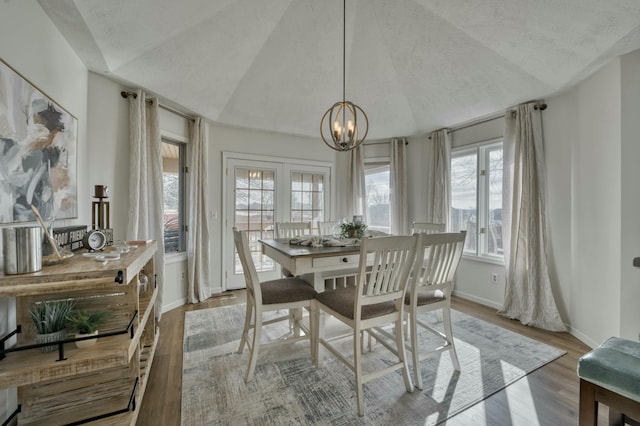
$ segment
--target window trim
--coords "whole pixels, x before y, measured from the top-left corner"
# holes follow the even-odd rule
[[[189,145],[186,139],[164,131],[161,135],[161,143],[165,143],[177,146],[179,150],[178,166],[179,184],[179,212],[182,213],[178,215],[179,221],[178,225],[180,230],[179,237],[179,251],[165,252],[165,259],[172,257],[177,257],[187,252],[187,194],[188,186],[187,181],[188,177],[187,172],[187,160],[189,153]],[[163,236],[163,245],[164,243],[164,234]]]
[[[380,157],[365,157],[364,160],[365,187],[365,195],[368,199],[368,194],[366,194],[366,184],[367,166],[380,167],[388,168],[390,174],[391,172],[391,158],[388,156],[384,156]],[[391,226],[391,205],[389,205],[389,226],[388,228],[390,232]],[[389,179],[389,190],[391,191],[391,174]],[[366,205],[364,209],[368,209],[368,205]],[[367,216],[367,222],[369,219]],[[389,194],[391,197],[391,192]],[[391,200],[388,201],[391,202]]]
[[[477,153],[477,170],[476,206],[478,214],[478,224],[476,232],[476,249],[475,253],[463,252],[463,258],[465,259],[488,263],[499,265],[505,265],[505,260],[504,255],[496,255],[487,253],[488,247],[487,233],[481,233],[479,229],[487,227],[489,210],[489,200],[488,179],[491,178],[489,174],[482,175],[481,171],[488,167],[489,156],[488,154],[491,149],[500,146],[504,150],[504,138],[500,137],[460,146],[452,149],[451,154],[451,159],[473,153]],[[452,207],[450,207],[449,216],[449,223],[451,223],[451,213]]]

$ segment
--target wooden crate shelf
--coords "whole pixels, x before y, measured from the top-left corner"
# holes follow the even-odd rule
[[[155,242],[121,255],[121,259],[103,264],[80,254],[59,265],[47,266],[37,273],[7,276],[0,273],[0,297],[16,297],[16,324],[20,325],[21,332],[16,335],[18,347],[34,344],[35,330],[28,316],[28,306],[46,300],[73,299],[77,309],[110,311],[109,319],[101,328],[100,333],[114,333],[126,330],[129,323],[133,323],[133,337],[130,332],[100,338],[92,347],[77,349],[74,343],[64,343],[64,360],[58,360],[58,351],[46,353],[31,349],[7,353],[5,358],[0,361],[0,388],[18,387],[18,402],[23,408],[17,417],[18,425],[39,424],[66,424],[85,420],[126,409],[133,391],[137,409],[142,400],[159,337],[155,316],[155,304],[158,293],[155,284],[153,257],[158,246]],[[93,421],[95,425],[136,424],[138,409]],[[142,270],[149,278],[148,291],[139,293],[137,276]]]

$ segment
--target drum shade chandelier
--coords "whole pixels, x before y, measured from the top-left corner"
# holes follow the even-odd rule
[[[335,150],[340,151],[348,151],[353,149],[360,145],[364,140],[368,132],[368,119],[362,108],[350,101],[346,101],[345,88],[346,36],[346,0],[343,0],[343,70],[342,101],[337,102],[330,108],[326,111],[321,120],[320,129],[321,136],[326,145]]]

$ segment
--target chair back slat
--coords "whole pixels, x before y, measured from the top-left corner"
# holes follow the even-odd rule
[[[419,243],[414,270],[418,273],[414,273],[413,282],[414,287],[420,286],[451,287],[464,249],[464,242],[466,235],[466,231],[455,233],[419,234]]]
[[[445,232],[446,225],[442,223],[413,222],[412,227],[412,234],[419,233],[424,233],[428,234],[437,233],[441,233]]]
[[[338,221],[330,221],[320,222],[319,220],[318,225],[318,230],[320,235],[329,236],[327,235],[332,235],[337,232],[339,232],[338,225],[341,223]]]
[[[310,222],[275,222],[275,238],[281,239],[282,238],[292,238],[303,235],[309,235],[311,232],[311,226]]]
[[[366,238],[362,240],[361,246],[356,304],[366,305],[372,303],[378,303],[385,300],[393,300],[403,296],[409,274],[414,261],[417,243],[417,236],[391,236],[376,238]],[[374,259],[371,264],[367,266],[367,259]]]
[[[250,249],[247,234],[245,231],[241,231],[234,227],[233,230],[235,246],[243,268],[247,291],[251,293],[253,299],[258,305],[262,304],[262,294],[260,290],[260,283]]]

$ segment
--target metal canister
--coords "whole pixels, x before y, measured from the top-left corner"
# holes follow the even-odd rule
[[[30,227],[13,227],[3,228],[3,247],[4,273],[9,275],[36,272],[42,269],[42,231],[41,227],[32,226]]]

